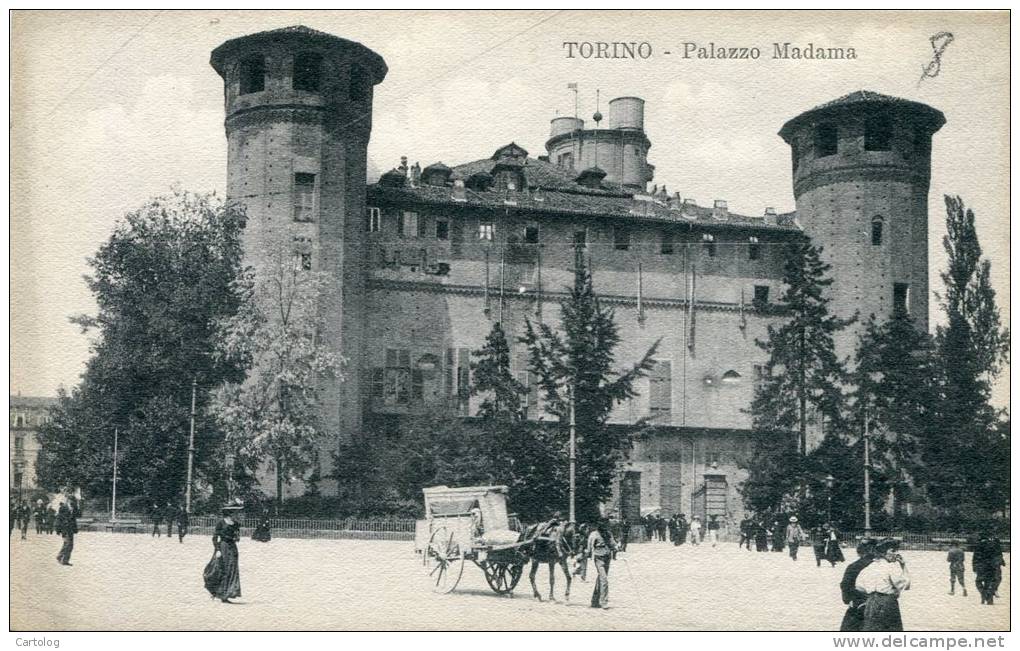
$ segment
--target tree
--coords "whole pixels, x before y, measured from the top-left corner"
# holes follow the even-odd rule
[[[484,396],[478,415],[484,419],[494,420],[517,421],[522,418],[521,399],[528,389],[515,379],[510,369],[510,348],[500,323],[496,321],[493,326],[482,349],[472,352],[477,359],[472,365],[473,381],[470,394]]]
[[[319,410],[321,389],[325,381],[342,378],[343,359],[323,344],[319,336],[326,317],[320,306],[320,297],[333,282],[326,274],[304,270],[298,260],[277,256],[258,273],[246,272],[236,281],[235,290],[242,298],[237,314],[221,321],[218,332],[216,358],[243,365],[247,372],[246,380],[221,384],[214,393],[212,410],[226,437],[225,453],[237,454],[237,461],[251,476],[267,459],[275,464],[277,502],[282,502],[283,487],[317,465],[319,444],[333,433],[327,432]]]
[[[41,450],[37,472],[42,485],[54,490],[66,486],[81,486],[91,493],[109,494],[111,488],[114,433],[118,429],[118,492],[123,495],[142,494],[159,501],[179,499],[184,492],[192,382],[198,379],[195,469],[197,478],[211,478],[220,437],[205,416],[208,386],[241,376],[238,366],[211,356],[215,322],[237,310],[238,298],[231,288],[241,264],[240,232],[245,222],[244,212],[236,205],[225,205],[213,195],[198,195],[175,189],[170,195],[154,198],[119,221],[109,239],[88,262],[93,273],[85,279],[98,305],[97,314],[72,318],[87,333],[96,334],[80,385],[60,396],[51,421],[39,431]]]
[[[527,320],[525,335],[520,339],[529,349],[529,371],[535,374],[544,399],[545,411],[557,418],[559,440],[566,443],[572,402],[577,435],[577,518],[592,519],[599,515],[598,506],[609,497],[619,462],[630,448],[630,432],[625,428],[609,427],[607,421],[614,405],[636,396],[634,382],[648,373],[654,365],[654,356],[658,346],[657,341],[634,366],[622,371],[616,370],[614,352],[621,339],[612,312],[602,305],[594,291],[591,277],[582,255],[577,254],[575,264],[575,278],[569,296],[561,302],[560,333],[544,323],[536,325]],[[566,466],[567,458],[562,458],[561,465]]]
[[[990,405],[991,383],[1008,361],[1009,349],[1009,333],[1001,324],[994,291],[990,284],[990,262],[983,259],[974,224],[974,215],[959,197],[945,196],[947,234],[942,242],[948,256],[948,268],[941,276],[945,287],[941,303],[948,322],[937,329],[936,339],[941,366],[943,389],[935,431],[926,439],[923,453],[927,493],[934,503],[951,511],[968,512],[974,509],[997,510],[1002,509],[1001,490],[990,490],[989,470],[997,464],[988,462],[991,454],[1001,454],[1003,438],[998,434],[995,410]],[[993,478],[997,483],[1008,482],[1008,476]],[[988,501],[991,496],[998,504]]]
[[[853,321],[830,315],[824,291],[833,281],[826,275],[831,267],[820,260],[821,250],[804,241],[787,244],[783,280],[786,287],[777,308],[788,317],[779,325],[768,325],[768,339],[755,342],[769,356],[764,368],[764,381],[756,392],[751,408],[752,424],[756,446],[749,467],[752,482],[744,488],[744,498],[758,510],[780,510],[790,490],[799,485],[802,499],[806,494],[806,486],[799,475],[806,471],[803,463],[793,464],[789,453],[791,445],[803,459],[807,457],[807,429],[811,407],[831,429],[840,427],[843,415],[842,385],[847,377],[844,365],[836,356],[833,336]]]

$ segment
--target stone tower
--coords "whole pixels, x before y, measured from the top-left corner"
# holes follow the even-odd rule
[[[228,143],[227,198],[245,203],[248,220],[244,235],[245,259],[255,269],[288,262],[328,273],[337,280],[323,303],[326,328],[321,334],[333,350],[346,356],[345,380],[322,387],[323,416],[328,430],[345,439],[358,430],[362,419],[359,374],[365,298],[364,228],[367,150],[371,130],[373,89],[386,76],[387,68],[383,58],[363,45],[298,25],[228,40],[212,52],[211,65],[224,80],[225,126]]]
[[[946,122],[943,114],[928,105],[866,91],[858,91],[812,109],[788,121],[778,133],[792,148],[793,181],[798,219],[815,244],[824,246],[823,260],[831,264],[830,309],[833,314],[847,318],[859,311],[862,321],[872,314],[881,322],[898,310],[906,310],[920,330],[928,331],[928,203],[932,135]],[[841,357],[854,353],[860,322],[837,338],[837,352]]]

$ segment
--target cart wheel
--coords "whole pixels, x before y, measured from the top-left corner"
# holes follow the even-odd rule
[[[449,530],[445,527],[440,527],[432,533],[428,545],[423,553],[427,575],[432,587],[433,592],[440,594],[448,593],[456,587],[462,575],[465,560],[459,548],[458,543],[453,540],[454,532]]]
[[[523,574],[523,564],[514,564],[490,562],[486,563],[482,566],[486,580],[492,590],[498,594],[508,594],[513,591]]]

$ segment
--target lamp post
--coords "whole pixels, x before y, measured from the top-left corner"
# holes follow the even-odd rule
[[[871,531],[870,508],[870,450],[869,427],[869,421],[866,413],[865,415],[864,426],[864,523],[865,535],[870,535]]]
[[[193,461],[195,449],[194,444],[196,405],[197,376],[195,376],[192,383],[189,440],[188,451],[185,506],[186,513],[190,515],[191,511],[192,477],[193,465]]]
[[[831,525],[832,519],[831,510],[832,492],[833,486],[834,488],[835,478],[829,473],[824,480],[828,490],[827,495],[827,520]]]
[[[576,433],[575,410],[575,399],[573,386],[570,387],[570,414],[569,437],[569,523],[576,523],[576,517],[575,504],[576,498],[576,484],[575,480],[576,468]]]

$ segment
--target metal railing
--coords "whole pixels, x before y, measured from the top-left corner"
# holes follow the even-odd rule
[[[413,540],[415,525],[414,519],[352,518],[324,520],[293,518],[270,518],[271,535],[280,538],[343,539],[398,540]],[[134,523],[128,527],[117,526],[106,518],[98,518],[90,524],[89,529],[102,531],[108,529],[128,533],[152,533],[154,523],[150,516],[126,513],[118,513],[118,522],[128,521]],[[189,518],[188,535],[212,535],[219,516],[193,516]],[[241,520],[241,535],[249,538],[260,518],[246,517]],[[159,524],[161,533],[166,533],[167,522],[162,519]],[[176,521],[173,525],[173,532],[177,531]]]

